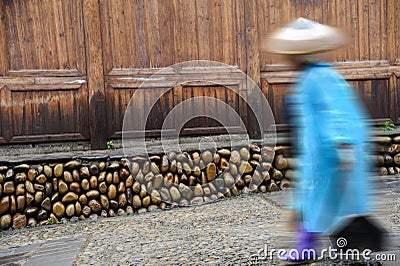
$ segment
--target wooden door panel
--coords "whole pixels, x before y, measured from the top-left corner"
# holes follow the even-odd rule
[[[174,115],[169,113],[173,110],[177,114],[193,114],[193,107],[206,114],[215,116],[225,114],[228,110],[226,105],[221,109],[221,105],[211,106],[202,98],[199,105],[179,105],[186,100],[190,102],[193,97],[209,97],[216,98],[227,104],[241,116],[246,124],[246,112],[245,104],[240,98],[236,92],[223,86],[177,86],[166,91],[165,87],[154,87],[145,89],[145,94],[140,93],[134,94],[138,87],[135,85],[130,87],[129,84],[120,84],[113,82],[107,88],[106,100],[107,120],[111,122],[107,124],[107,128],[108,137],[114,138],[121,137],[123,120],[126,109],[133,95],[137,103],[134,108],[135,114],[133,119],[142,125],[146,122],[146,135],[159,136],[163,127],[165,132],[172,132],[177,127]],[[239,122],[233,117],[229,117],[228,124],[222,125],[215,120],[204,117],[199,117],[187,122],[181,132],[183,134],[203,134],[207,131],[217,133],[225,132],[224,126],[234,130],[239,131]],[[151,107],[150,99],[158,99],[156,103]],[[165,121],[166,117],[170,114],[171,120]],[[147,119],[144,115],[149,112]]]
[[[88,120],[87,112],[88,106],[86,85],[65,85],[61,86],[53,85],[10,85],[3,89],[7,92],[3,93],[7,107],[2,113],[2,121],[10,126],[4,127],[2,133],[10,143],[53,141],[63,141],[85,139],[89,139]]]
[[[6,74],[10,75],[69,76],[74,76],[85,75],[84,39],[82,17],[82,6],[81,1],[34,0],[30,1],[18,0],[12,1],[5,1],[5,29],[8,42],[7,43],[8,57],[2,60],[3,68],[7,69]]]

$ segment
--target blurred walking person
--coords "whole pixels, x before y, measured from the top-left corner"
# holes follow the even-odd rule
[[[370,165],[369,161],[367,140],[369,131],[366,120],[367,116],[365,111],[352,88],[334,68],[330,63],[320,62],[321,53],[333,50],[345,44],[346,39],[344,34],[339,30],[304,18],[300,18],[265,38],[264,49],[271,53],[286,55],[287,59],[301,74],[290,95],[286,98],[290,121],[294,128],[298,156],[299,174],[295,187],[295,201],[292,207],[298,215],[299,225],[294,248],[299,252],[300,258],[286,257],[291,261],[303,261],[311,259],[308,255],[302,255],[302,250],[316,248],[318,234],[327,233],[344,218],[349,215],[358,214],[367,214],[370,209],[367,198],[369,194],[368,175]]]

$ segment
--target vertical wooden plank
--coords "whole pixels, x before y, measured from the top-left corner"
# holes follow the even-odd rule
[[[7,27],[8,33],[7,35],[10,42],[9,45],[9,54],[14,56],[13,57],[13,62],[9,61],[10,65],[10,69],[16,69],[15,66],[18,68],[22,67],[23,64],[24,66],[23,58],[25,58],[22,54],[21,43],[16,41],[21,34],[23,34],[23,32],[19,26],[20,24],[15,22],[12,18],[12,14],[16,14],[17,18],[18,17],[23,15],[19,15],[20,9],[16,9],[15,7],[15,3],[14,2],[10,2],[10,4],[6,6],[7,14]],[[30,37],[25,35],[25,39]]]
[[[396,27],[395,27],[394,31],[396,35],[395,40],[397,40],[395,45],[396,57],[397,65],[400,65],[400,41],[398,41],[400,38],[400,23],[396,23]],[[396,1],[395,12],[396,15],[400,13],[400,2],[398,1]],[[399,22],[397,16],[395,21]],[[399,85],[397,88],[400,89]]]
[[[159,67],[161,64],[160,52],[161,54],[160,39],[159,17],[158,10],[158,0],[148,0],[144,2],[145,22],[146,41],[145,42],[148,47],[148,52],[150,67]]]
[[[9,69],[9,60],[8,41],[8,37],[6,27],[7,21],[7,16],[5,8],[4,1],[0,1],[0,36],[2,36],[0,39],[0,54],[3,56],[0,56],[0,76],[5,76],[7,72]]]
[[[260,85],[260,58],[259,51],[260,51],[258,35],[257,18],[257,5],[255,0],[245,1],[245,10],[244,14],[245,18],[245,45],[247,53],[246,54],[247,61],[246,70],[246,74],[258,85]]]
[[[368,4],[368,0],[359,0],[358,3],[358,11],[359,27],[359,31],[358,35],[360,39],[359,43],[360,59],[361,61],[365,61],[369,60],[369,30],[368,32],[369,26],[369,14],[368,10],[369,8]]]
[[[358,2],[355,0],[347,0],[350,2],[348,3],[350,16],[349,18],[350,20],[348,23],[352,26],[349,26],[348,30],[349,30],[348,34],[350,34],[351,38],[349,45],[349,52],[351,56],[352,57],[347,60],[354,61],[358,61],[360,60],[359,45],[359,37],[358,32],[359,34],[358,27],[359,27],[358,22],[358,18],[357,14],[358,10]]]
[[[380,31],[379,20],[379,5],[376,0],[369,0],[368,10],[369,12],[369,21],[367,30],[368,34],[369,32],[367,41],[369,45],[369,60],[379,60],[380,58],[380,34],[379,29]]]
[[[388,52],[387,54],[387,58],[390,64],[392,65],[396,62],[396,58],[398,50],[396,47],[400,42],[398,38],[396,38],[396,35],[399,36],[396,27],[399,23],[398,20],[398,13],[396,13],[396,4],[400,1],[394,0],[388,0],[387,11],[387,29],[388,43],[387,48]]]
[[[223,61],[223,37],[224,31],[222,27],[222,19],[221,12],[222,0],[212,0],[208,2],[208,8],[210,16],[211,21],[210,30],[210,39],[209,44],[212,49],[210,49],[210,56],[212,60],[219,61]]]
[[[246,62],[245,55],[246,49],[244,43],[245,38],[244,29],[244,5],[243,1],[237,0],[235,6],[235,27],[236,31],[235,33],[236,37],[235,42],[236,40],[236,46],[237,48],[236,53],[238,57],[237,60],[237,64],[242,71],[245,71],[245,64],[246,66],[245,60]]]
[[[160,61],[161,59],[161,67],[169,66],[173,64],[178,61],[175,57],[174,46],[175,46],[174,41],[175,41],[174,34],[175,21],[174,20],[174,7],[170,1],[159,1],[158,4],[159,23],[160,35],[160,47],[162,47],[161,52]]]
[[[182,16],[182,20],[184,27],[185,34],[185,38],[182,44],[184,48],[187,52],[187,54],[184,60],[194,60],[198,59],[197,35],[196,14],[196,0],[186,0],[181,3],[183,8],[182,11],[183,11]]]
[[[66,29],[65,28],[63,15],[62,15],[65,10],[64,10],[61,2],[56,1],[53,6],[53,11],[55,15],[54,17],[55,21],[55,31],[53,35],[55,38],[56,45],[57,49],[57,57],[59,61],[59,65],[62,66],[68,66],[68,54],[64,53],[67,51],[67,46],[65,38],[65,33]]]
[[[336,2],[336,0],[332,1],[328,0],[327,11],[327,19],[326,23],[327,25],[336,26],[338,22],[337,20],[338,16],[338,9],[337,11],[338,6]],[[328,54],[329,60],[334,61],[338,61],[338,53],[337,51],[333,51],[329,53]]]
[[[176,86],[175,86],[173,90],[173,99],[174,103],[173,108],[176,113],[177,114],[183,113],[184,111],[183,107],[182,105],[178,105],[184,100],[183,97],[183,91],[184,89],[182,85],[180,84]],[[182,116],[179,115],[174,115],[174,129],[178,130],[179,129],[178,127],[181,121]],[[177,132],[178,135],[181,132]]]
[[[399,94],[398,90],[397,81],[398,80],[395,74],[394,73],[390,76],[389,81],[389,95],[390,107],[389,111],[391,120],[394,122],[398,122],[400,118],[399,103],[400,105],[399,98]]]
[[[336,22],[333,26],[343,29],[346,27],[346,15],[349,11],[346,8],[346,6],[344,2],[342,1],[338,1],[340,2],[336,2],[336,8],[337,12],[336,14],[337,18]],[[339,50],[337,50],[335,51],[337,55],[336,60],[337,62],[341,62],[346,61],[346,59],[348,56],[347,51],[347,47]]]
[[[386,59],[388,58],[387,47],[388,38],[387,27],[387,1],[381,1],[379,2],[380,12],[380,18],[379,22],[380,30],[379,28],[380,50],[380,59]]]
[[[100,21],[100,12],[98,0],[87,0],[83,2],[83,10],[85,30],[86,55],[88,80],[89,100],[89,122],[91,141],[91,149],[103,149],[107,148],[106,142],[107,140],[106,131],[103,127],[103,122],[106,115],[104,79],[103,70],[102,43]]]
[[[200,60],[204,60],[211,59],[210,55],[210,51],[212,47],[209,44],[209,42],[212,37],[211,35],[210,37],[210,17],[208,11],[207,4],[208,6],[208,1],[198,1],[196,2],[197,22],[197,41],[198,53],[198,57]]]
[[[223,36],[222,48],[223,52],[223,62],[231,65],[235,64],[234,59],[234,45],[232,37],[233,35],[233,21],[231,12],[232,8],[232,5],[229,5],[226,1],[222,3],[222,15],[221,13],[222,22],[221,26],[225,31],[226,32]]]
[[[259,52],[260,50],[258,37],[257,18],[257,2],[254,0],[250,0],[245,2],[245,10],[244,14],[245,18],[245,32],[246,36],[245,40],[247,64],[246,65],[246,73],[259,87],[260,83],[260,57]],[[256,118],[250,108],[248,110],[248,124],[247,126],[250,139],[251,138],[261,138],[261,132],[257,122]],[[253,85],[249,83],[246,84],[247,92],[247,100],[249,105],[253,107],[260,106],[261,99],[256,99],[250,92],[249,87]]]
[[[397,112],[397,119],[395,121],[398,123],[400,123],[400,110],[398,110],[398,107],[400,103],[400,91],[399,93],[400,87],[400,77],[397,77],[396,75],[395,85],[394,89],[396,94],[396,103],[393,103],[397,105],[393,108],[396,108]]]
[[[0,89],[0,98],[1,96],[0,105],[1,110],[0,115],[2,130],[1,129],[2,134],[2,138],[7,142],[10,140],[13,134],[12,129],[12,108],[10,102],[11,104],[11,92],[7,86],[5,86]]]
[[[178,0],[171,0],[173,1],[174,27],[173,31],[174,45],[173,54],[174,52],[175,61],[179,62],[183,60],[185,53],[184,49],[182,48],[183,38],[182,34],[183,30],[183,27],[180,14],[181,12],[181,8],[180,1]]]
[[[62,1],[64,10],[69,10],[63,13],[64,21],[67,21],[66,27],[65,38],[67,42],[67,49],[68,59],[70,63],[71,68],[75,67],[79,71],[81,75],[86,76],[86,69],[85,50],[83,38],[84,34],[83,26],[82,5],[82,1]],[[76,13],[78,15],[72,15]],[[77,13],[78,10],[79,16]]]
[[[142,0],[136,0],[138,1],[134,1],[134,14],[133,12],[135,24],[132,24],[136,26],[136,33],[134,37],[136,42],[136,53],[137,53],[135,66],[139,68],[148,68],[149,66],[149,59],[148,54],[146,48],[148,45],[145,41],[145,37],[146,31],[145,33],[144,18],[144,1]],[[127,24],[131,24],[129,23],[131,19],[130,18],[127,20]]]

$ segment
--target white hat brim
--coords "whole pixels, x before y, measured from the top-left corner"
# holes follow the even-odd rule
[[[323,52],[336,49],[337,48],[344,45],[347,41],[346,35],[341,31],[333,27],[328,26],[303,18],[299,18],[294,22],[280,29],[263,40],[263,49],[270,53],[285,54],[306,54]]]

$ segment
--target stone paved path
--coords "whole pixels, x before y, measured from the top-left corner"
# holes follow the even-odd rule
[[[285,210],[290,194],[290,190],[268,194],[249,194],[225,199],[209,204],[194,207],[180,208],[164,211],[101,219],[101,218],[60,225],[45,226],[28,229],[0,232],[0,265],[63,265],[226,265],[277,265],[279,261],[264,260],[256,262],[255,255],[266,247],[271,248],[289,247],[291,234],[287,226],[287,214]],[[392,245],[391,250],[395,251],[400,250],[400,183],[396,182],[379,182],[380,190],[374,196],[376,215],[391,233]],[[321,261],[314,265],[330,265],[330,261]],[[398,262],[394,264],[386,263],[382,265],[399,265],[400,253],[397,253]],[[347,265],[339,263],[335,265]]]

